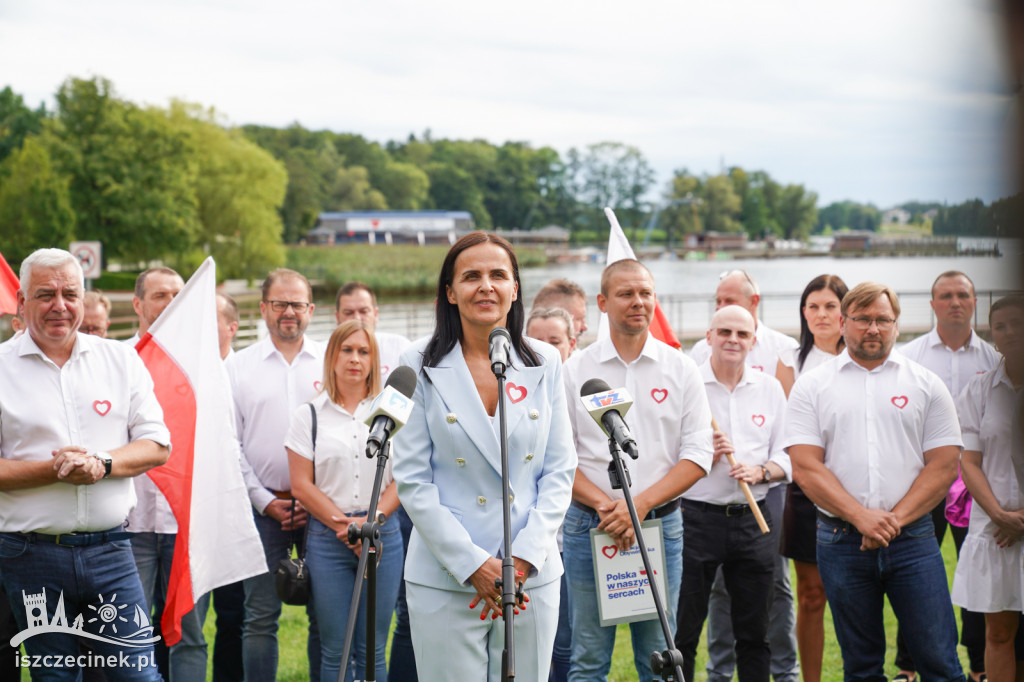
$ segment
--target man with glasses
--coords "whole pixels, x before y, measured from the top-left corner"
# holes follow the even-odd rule
[[[291,495],[289,469],[283,444],[293,409],[313,398],[322,387],[324,344],[304,337],[314,309],[311,288],[305,276],[292,270],[276,269],[263,281],[260,311],[269,333],[268,337],[228,357],[226,363],[234,398],[238,434],[243,455],[243,471],[269,570],[273,571],[281,560],[289,555],[293,542],[301,540],[307,517],[306,511]],[[277,629],[282,607],[276,593],[273,574],[269,572],[245,580],[245,616],[243,630],[243,654],[245,679],[249,682],[271,682],[276,679],[278,658]],[[307,608],[310,620],[308,651],[311,680],[318,680],[320,668],[320,645],[311,603]]]
[[[842,300],[842,329],[847,348],[835,359],[799,377],[790,393],[785,439],[796,481],[818,508],[817,555],[819,569],[831,610],[847,679],[884,679],[885,631],[883,621],[883,596],[887,596],[904,629],[907,646],[920,674],[927,680],[964,680],[956,649],[957,631],[942,557],[935,539],[930,512],[955,478],[962,437],[951,393],[935,374],[894,351],[900,307],[895,293],[889,287],[867,281],[852,289]]]
[[[95,291],[86,291],[83,298],[84,310],[83,322],[79,330],[80,332],[106,338],[110,324],[111,300],[105,295]]]

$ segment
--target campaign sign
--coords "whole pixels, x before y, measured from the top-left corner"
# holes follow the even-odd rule
[[[611,536],[603,531],[591,529],[590,533],[601,626],[657,619],[657,613],[649,581],[637,543],[625,551],[619,551]],[[641,524],[644,539],[660,596],[667,609],[667,590],[665,580],[666,570],[661,519],[652,519]]]

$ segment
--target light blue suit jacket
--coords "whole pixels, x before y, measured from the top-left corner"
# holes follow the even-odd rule
[[[400,499],[415,527],[407,553],[405,580],[435,588],[473,592],[469,577],[490,557],[501,557],[503,544],[502,488],[498,412],[492,421],[483,406],[459,344],[435,367],[422,368],[423,340],[402,354],[402,363],[418,370],[414,412],[395,438],[393,469]],[[553,347],[530,339],[531,346],[544,362],[540,367],[526,367],[515,352],[507,375],[506,406],[511,498],[512,553],[534,566],[526,585],[541,585],[557,579],[563,572],[555,537],[571,499],[571,490],[577,462],[566,405],[560,358]]]

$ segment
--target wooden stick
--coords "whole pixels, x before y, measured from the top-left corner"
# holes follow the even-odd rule
[[[739,485],[746,498],[751,511],[754,515],[758,525],[763,534],[768,534],[770,530],[748,484],[742,480],[738,480]],[[735,467],[737,463],[732,454],[726,454],[727,458],[731,466]],[[721,431],[716,420],[712,416],[712,426],[715,431]]]

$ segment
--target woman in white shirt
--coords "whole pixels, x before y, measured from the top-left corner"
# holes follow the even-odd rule
[[[806,682],[820,682],[824,641],[824,613],[826,599],[816,560],[816,508],[795,482],[788,486],[786,505],[783,517],[783,534],[780,552],[794,561],[797,577],[797,610],[796,633],[803,677]],[[837,275],[819,275],[804,288],[800,303],[800,344],[798,348],[785,351],[778,360],[776,375],[788,396],[796,378],[833,358],[843,349],[840,304],[847,291],[845,283]]]
[[[963,544],[953,583],[952,602],[969,610],[984,613],[986,625],[985,670],[991,682],[1020,680],[1024,667],[1018,664],[1024,657],[1024,639],[1019,631],[1019,622],[1024,605],[1024,579],[1022,541],[1024,534],[1024,499],[1012,457],[1024,447],[1019,411],[1024,377],[1024,296],[1003,297],[992,305],[989,318],[993,342],[1004,358],[996,369],[973,378],[958,398],[957,404],[964,442],[961,465],[963,479],[974,500],[971,511],[968,534]]]
[[[312,438],[312,417],[309,404],[302,405],[294,411],[286,441],[293,494],[311,514],[306,542],[306,556],[312,587],[312,600],[319,625],[322,653],[321,680],[335,680],[338,676],[354,582],[364,578],[356,573],[362,543],[349,543],[347,536],[348,525],[365,523],[378,461],[363,454],[370,428],[364,422],[371,412],[373,398],[380,392],[380,366],[377,345],[372,331],[362,321],[352,320],[342,323],[331,335],[325,356],[322,392],[311,403],[317,414],[317,432],[315,444]],[[377,565],[375,659],[376,680],[386,680],[385,653],[387,638],[400,583],[404,550],[397,522],[388,522],[388,518],[398,505],[397,491],[388,461],[377,508],[383,548]],[[361,677],[366,659],[366,596],[364,584],[353,645],[354,660],[348,667],[347,681],[353,681],[357,667]]]

